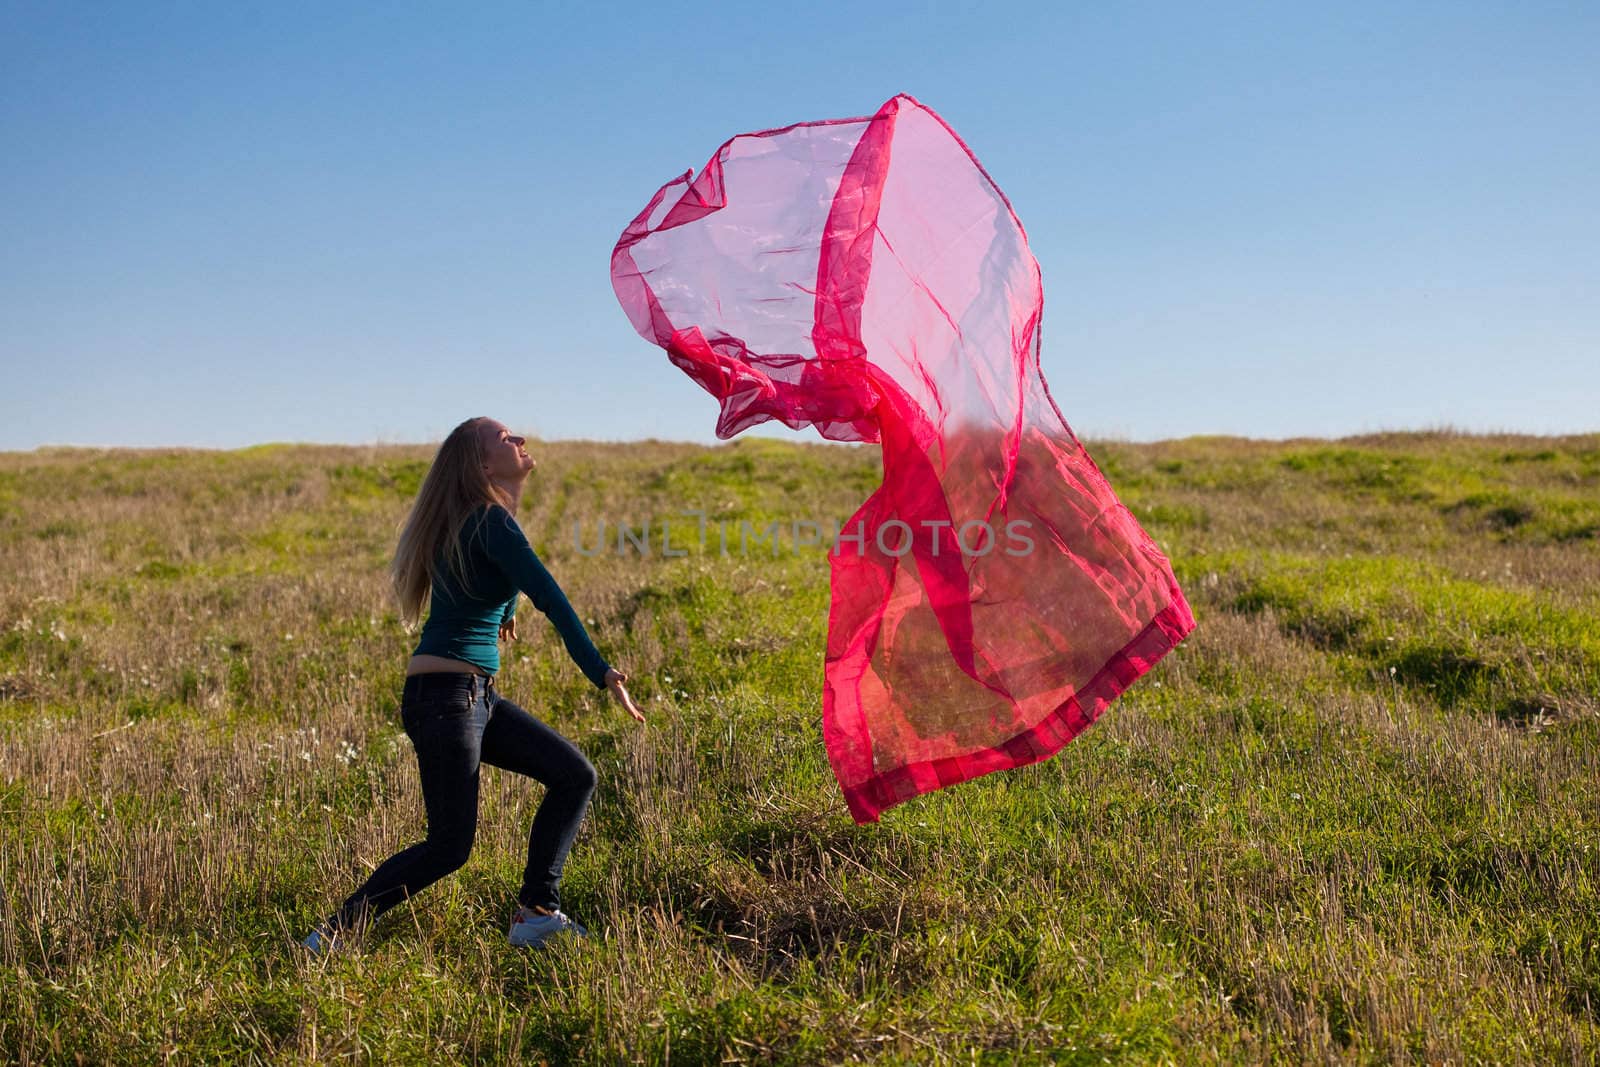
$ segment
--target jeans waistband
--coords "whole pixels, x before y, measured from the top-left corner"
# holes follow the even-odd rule
[[[481,675],[470,672],[432,672],[406,676],[402,699],[419,699],[467,691],[474,700],[481,694],[494,690],[494,679],[492,675]]]

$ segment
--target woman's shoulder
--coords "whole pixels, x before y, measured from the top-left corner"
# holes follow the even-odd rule
[[[471,507],[460,527],[460,537],[467,542],[480,541],[494,531],[505,526],[508,519],[514,521],[506,510],[498,504],[486,502],[479,502]]]
[[[488,502],[478,506],[474,513],[474,518],[480,528],[497,533],[503,532],[523,536],[521,528],[514,515],[500,503]]]

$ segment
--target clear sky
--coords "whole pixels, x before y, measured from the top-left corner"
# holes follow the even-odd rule
[[[271,441],[435,441],[460,418],[489,413],[542,438],[713,440],[716,404],[631,330],[609,287],[609,253],[622,227],[664,180],[701,165],[728,136],[798,121],[869,114],[896,92],[909,92],[944,115],[1012,199],[1042,266],[1045,289],[1044,371],[1065,417],[1081,435],[1147,440],[1210,432],[1276,438],[1440,426],[1547,433],[1600,430],[1600,6],[1590,2],[766,4],[0,3],[0,450],[51,444],[236,446]]]

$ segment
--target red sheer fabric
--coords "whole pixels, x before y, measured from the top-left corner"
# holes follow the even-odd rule
[[[880,443],[884,481],[845,525],[831,555],[831,598],[822,717],[828,754],[850,811],[861,823],[918,794],[1048,757],[1095,720],[1107,704],[1193,629],[1193,618],[1166,559],[1120,501],[1057,410],[1039,368],[1041,280],[1022,227],[1004,196],[953,131],[929,108],[902,94],[869,117],[801,124],[732,138],[703,167],[664,185],[622,234],[611,259],[614,290],[637,330],[722,403],[715,433],[723,439],[770,418],[835,440]]]

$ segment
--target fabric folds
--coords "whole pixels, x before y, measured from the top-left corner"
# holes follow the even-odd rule
[[[1006,198],[955,133],[931,109],[902,94],[868,117],[807,123],[733,137],[702,168],[665,184],[624,231],[612,255],[613,286],[634,327],[721,403],[715,433],[725,439],[770,418],[838,441],[878,443],[884,481],[851,517],[831,554],[831,603],[824,669],[823,722],[828,755],[853,818],[863,823],[915,795],[1050,756],[1096,719],[1108,704],[1193,629],[1193,617],[1166,559],[1117,496],[1060,414],[1039,368],[1042,281],[1021,225]]]

